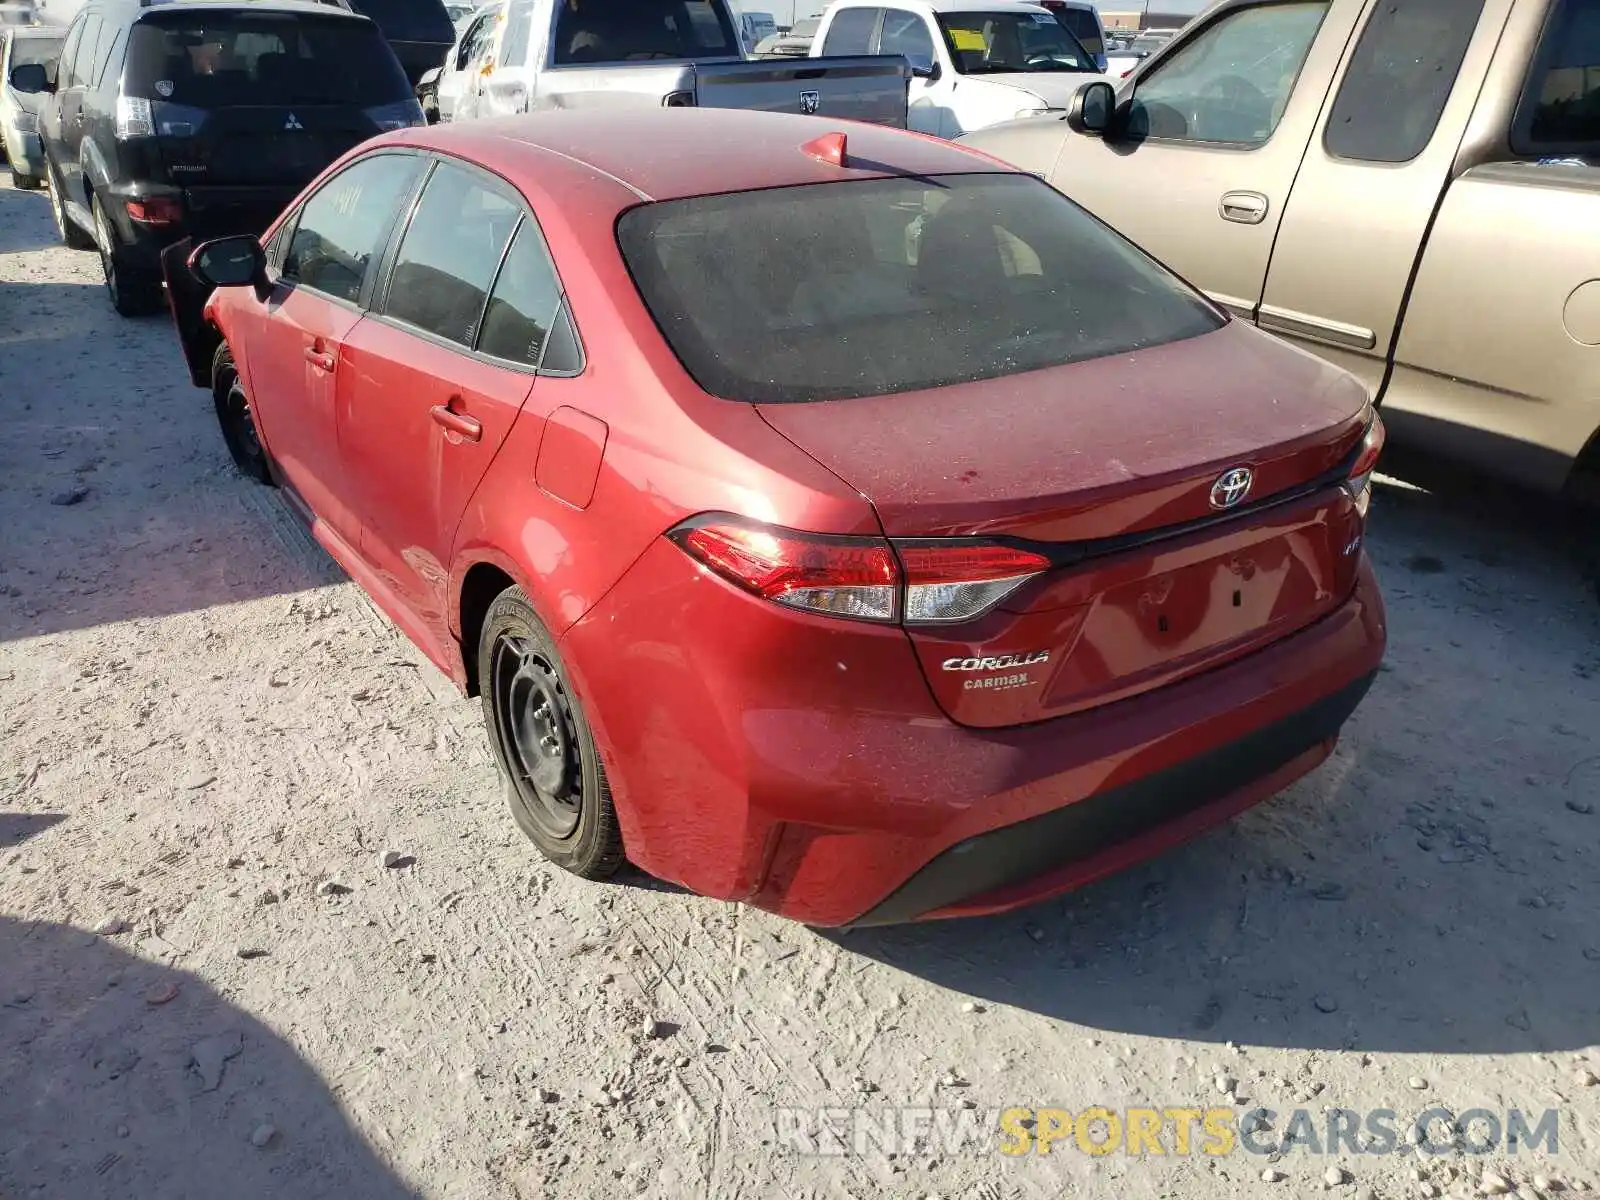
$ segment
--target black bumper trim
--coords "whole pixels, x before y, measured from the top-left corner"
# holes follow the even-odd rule
[[[1028,819],[977,835],[942,851],[878,905],[850,924],[854,926],[885,925],[913,920],[929,912],[1017,884],[1090,857],[1251,785],[1338,733],[1372,685],[1375,672],[1266,727],[1162,771]]]

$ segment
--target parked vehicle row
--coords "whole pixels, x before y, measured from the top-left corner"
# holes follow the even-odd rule
[[[770,34],[755,45],[752,55],[757,58],[784,58],[809,56],[812,43],[821,22],[820,15],[799,19],[787,30]]]
[[[1532,487],[1600,500],[1600,67],[1600,0],[1415,0],[1399,5],[1349,0],[1223,0],[1191,23],[1119,87],[1088,87],[1069,118],[1012,125],[974,134],[970,144],[1039,174],[1202,288],[1231,311],[1356,374],[1378,398],[1395,435]]]
[[[555,113],[396,131],[363,143],[311,185],[265,233],[167,250],[168,276],[192,381],[210,391],[234,460],[255,479],[281,484],[322,543],[440,668],[481,701],[515,820],[552,862],[590,878],[607,876],[626,858],[664,879],[821,925],[876,923],[999,910],[1036,900],[1155,851],[1266,797],[1323,760],[1378,669],[1386,635],[1382,603],[1362,539],[1381,427],[1358,380],[1231,317],[1042,181],[952,144],[881,127],[767,113],[656,108]]]

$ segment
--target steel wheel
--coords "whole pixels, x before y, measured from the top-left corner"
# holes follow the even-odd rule
[[[498,636],[491,653],[492,670],[489,685],[497,719],[494,726],[511,783],[540,833],[554,841],[572,837],[582,813],[581,779],[583,763],[569,702],[556,672],[529,640],[508,632]]]

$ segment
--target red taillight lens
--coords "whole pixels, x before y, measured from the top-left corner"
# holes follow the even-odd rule
[[[1050,568],[1050,560],[1038,553],[989,543],[933,539],[889,543],[881,539],[812,534],[760,524],[733,516],[709,515],[673,530],[669,536],[696,560],[725,579],[765,599],[821,614],[884,622],[902,619],[908,624],[953,623],[980,617],[1030,578]]]
[[[130,199],[125,203],[130,219],[141,224],[158,225],[174,224],[181,221],[183,214],[181,204],[176,199],[169,197],[152,197],[141,200]]]
[[[878,539],[821,536],[746,523],[716,522],[675,530],[674,539],[690,554],[716,573],[761,597],[793,607],[829,615],[879,621],[895,620],[898,572],[888,544]]]
[[[1366,431],[1360,449],[1352,466],[1345,486],[1352,496],[1361,515],[1365,517],[1370,503],[1371,491],[1371,476],[1380,457],[1386,438],[1386,431],[1380,416],[1375,411]]]
[[[994,544],[926,541],[896,543],[906,574],[905,622],[909,623],[943,623],[969,620],[985,612],[1032,577],[1048,569],[1051,562],[1041,554]]]

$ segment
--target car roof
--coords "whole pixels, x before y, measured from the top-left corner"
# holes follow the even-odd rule
[[[302,15],[334,16],[365,21],[370,20],[347,7],[313,0],[147,0],[101,0],[101,2],[85,4],[85,9],[131,9],[139,16],[175,11],[180,12],[215,11],[261,11]]]
[[[857,122],[751,110],[662,108],[554,112],[414,128],[383,136],[379,141],[398,142],[455,154],[515,180],[519,175],[535,180],[553,155],[593,177],[608,179],[644,201],[869,178],[972,173],[1017,173],[1015,168],[978,151],[926,135]],[[846,136],[845,167],[833,165],[803,149],[810,141],[833,132]]]
[[[63,41],[68,30],[66,26],[17,26],[5,28],[5,34],[15,40],[38,40],[50,38]]]

